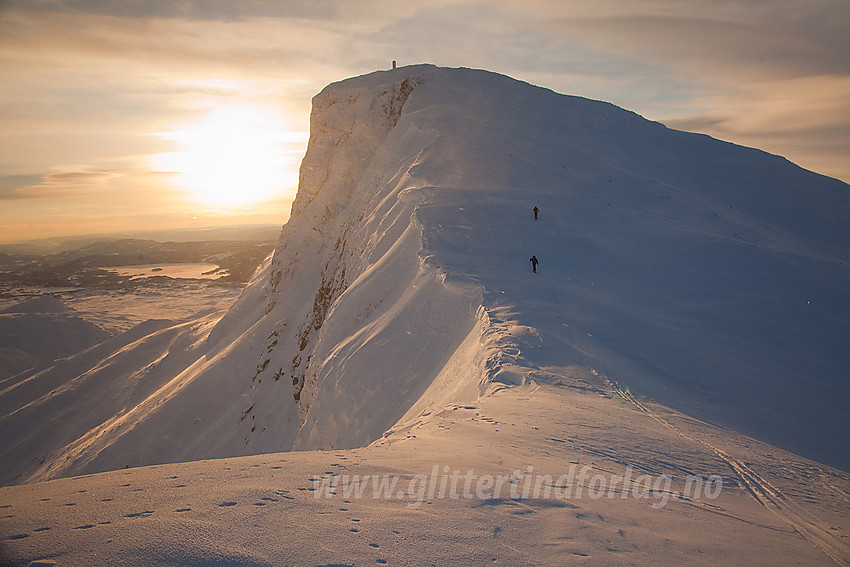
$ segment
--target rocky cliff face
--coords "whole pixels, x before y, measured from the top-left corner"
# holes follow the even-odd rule
[[[405,105],[435,69],[422,67],[332,85],[314,98],[309,149],[302,164],[299,194],[270,267],[267,311],[282,322],[269,334],[263,360],[259,362],[256,389],[261,389],[260,380],[284,381],[297,408],[301,427],[293,444],[298,447],[349,447],[365,444],[380,436],[414,405],[473,327],[481,294],[475,285],[447,287],[438,268],[421,260],[422,236],[414,209],[431,194],[411,173],[436,136],[411,119],[399,125]],[[292,302],[293,290],[312,290],[298,299]]]

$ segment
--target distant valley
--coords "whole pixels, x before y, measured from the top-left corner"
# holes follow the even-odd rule
[[[151,238],[130,238],[125,235],[100,235],[95,238],[53,239],[0,247],[0,380],[30,369],[48,367],[56,361],[76,354],[150,320],[179,322],[197,317],[199,313],[223,313],[236,299],[261,262],[273,249],[280,229],[276,225],[205,231],[143,234],[138,236],[176,238],[161,241]],[[213,237],[209,240],[177,241],[180,236],[194,238]]]
[[[57,241],[41,247],[21,245],[0,247],[0,300],[30,295],[20,288],[32,287],[122,289],[151,284],[153,279],[164,281],[172,279],[167,272],[153,273],[151,278],[139,278],[124,270],[112,269],[127,266],[150,266],[152,270],[158,265],[185,264],[212,264],[215,274],[206,274],[196,279],[211,279],[210,275],[216,275],[215,282],[241,286],[247,282],[261,261],[273,250],[279,227],[260,226],[252,230],[246,229],[237,234],[226,234],[231,238],[219,238],[210,240],[162,241],[150,238],[126,238],[105,236],[93,241],[81,240]]]

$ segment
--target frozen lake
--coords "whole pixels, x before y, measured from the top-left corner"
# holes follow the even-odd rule
[[[138,279],[157,276],[164,276],[177,279],[218,279],[228,274],[225,270],[220,270],[219,265],[207,263],[176,263],[172,264],[157,264],[111,267],[102,269],[116,273],[121,276],[128,276],[132,279]]]

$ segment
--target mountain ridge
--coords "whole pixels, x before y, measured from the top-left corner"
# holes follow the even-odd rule
[[[186,327],[181,349],[161,351],[165,365],[143,363],[145,380],[162,385],[140,405],[97,429],[97,444],[87,444],[88,426],[80,429],[74,446],[52,446],[48,427],[34,444],[47,465],[18,471],[25,479],[38,480],[138,465],[290,450],[337,449],[368,445],[399,424],[422,420],[449,403],[462,403],[507,386],[563,382],[563,367],[580,366],[680,410],[836,466],[850,467],[845,411],[847,358],[841,337],[847,337],[850,307],[842,290],[850,279],[850,193],[846,184],[806,171],[775,155],[668,128],[610,104],[561,94],[486,71],[416,66],[378,72],[330,85],[314,98],[310,138],[293,210],[274,251],[224,318]],[[29,421],[4,420],[12,431],[35,426]],[[525,268],[532,253],[541,259],[537,275]],[[540,221],[529,216],[534,205],[540,206]]]

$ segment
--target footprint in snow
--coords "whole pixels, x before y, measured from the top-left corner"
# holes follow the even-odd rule
[[[219,504],[217,505],[220,507],[231,507],[237,505],[237,503],[233,501],[227,501]]]
[[[154,513],[153,511],[146,511],[134,513],[131,513],[124,516],[124,517],[129,518],[148,517]]]
[[[290,500],[294,500],[294,497],[288,495],[289,490],[276,490],[275,493],[283,498]]]

